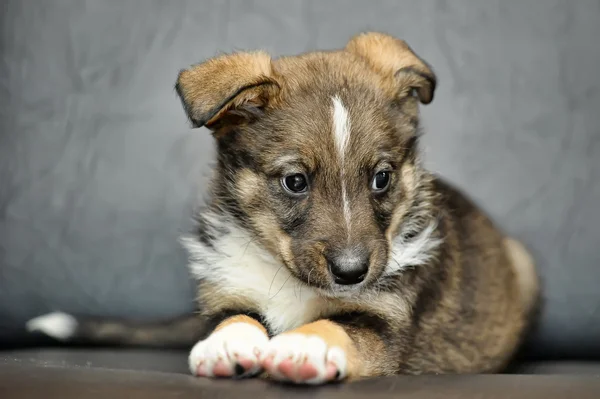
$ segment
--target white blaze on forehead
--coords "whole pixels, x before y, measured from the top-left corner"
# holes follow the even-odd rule
[[[332,97],[333,105],[333,124],[334,136],[337,150],[340,157],[343,160],[349,140],[350,130],[350,125],[348,113],[341,100],[338,96]]]
[[[338,96],[332,97],[333,107],[333,131],[336,147],[341,164],[340,174],[342,191],[342,199],[344,216],[348,230],[350,229],[351,216],[345,181],[345,169],[344,160],[349,141],[350,131],[350,123],[348,113],[341,100]]]

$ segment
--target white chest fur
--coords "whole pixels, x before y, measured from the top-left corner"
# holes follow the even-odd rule
[[[331,301],[320,295],[312,288],[308,287],[295,279],[286,267],[253,240],[247,232],[236,224],[213,215],[203,215],[215,235],[208,244],[203,243],[193,236],[182,237],[182,242],[188,251],[190,259],[190,271],[197,279],[209,281],[217,285],[223,294],[244,297],[257,305],[261,314],[266,320],[271,331],[276,334],[289,330],[318,319],[333,309]],[[435,223],[431,223],[409,242],[404,242],[400,236],[395,240],[391,259],[384,272],[384,276],[396,273],[407,267],[425,264],[431,259],[430,252],[440,244],[440,240],[434,237]],[[407,304],[395,294],[381,294],[377,289],[345,300],[370,307],[385,303],[387,307],[394,308],[400,312],[407,312]]]
[[[214,282],[226,295],[241,295],[257,304],[274,334],[298,327],[317,318],[327,305],[327,300],[316,295],[313,289],[297,281],[286,268],[264,249],[253,242],[246,232],[234,225],[227,224],[228,233],[212,241],[212,247],[199,242],[196,237],[184,237],[182,241],[190,255],[190,270],[196,278]]]

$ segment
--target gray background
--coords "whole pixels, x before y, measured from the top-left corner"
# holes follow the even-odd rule
[[[374,1],[95,1],[3,0],[1,10],[0,121],[0,340],[19,333],[25,319],[54,309],[83,314],[151,319],[173,316],[191,310],[193,295],[177,235],[188,228],[191,208],[206,182],[207,167],[213,156],[212,140],[206,130],[190,130],[172,87],[178,70],[225,50],[264,48],[277,55],[343,46],[349,37],[365,29],[381,30],[405,39],[437,70],[440,83],[435,102],[423,109],[426,134],[424,141],[428,166],[462,187],[489,211],[501,226],[530,245],[541,267],[547,298],[541,328],[535,340],[537,353],[546,356],[600,354],[600,268],[600,77],[600,2],[596,0]]]

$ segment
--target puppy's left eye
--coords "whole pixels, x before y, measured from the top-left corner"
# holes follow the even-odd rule
[[[371,188],[374,193],[381,193],[385,192],[388,188],[390,184],[391,176],[390,172],[386,171],[379,171],[373,178],[371,184]]]
[[[281,183],[285,190],[292,194],[296,195],[305,193],[308,188],[308,183],[305,175],[301,174],[293,174],[285,176],[281,179]]]

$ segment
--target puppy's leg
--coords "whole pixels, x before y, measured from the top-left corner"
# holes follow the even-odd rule
[[[192,349],[189,356],[189,366],[193,375],[211,377],[249,377],[258,374],[262,369],[260,365],[259,358],[265,349],[268,342],[268,336],[265,327],[254,318],[244,315],[237,315],[228,318],[221,322],[207,338],[198,342]]]
[[[261,359],[262,366],[271,378],[283,381],[288,381],[304,384],[320,384],[337,380],[350,380],[362,377],[389,374],[394,372],[392,351],[386,350],[387,346],[382,337],[374,329],[354,326],[329,320],[320,320],[281,334],[271,339]]]
[[[535,306],[539,298],[539,278],[537,274],[534,260],[524,245],[515,239],[508,238],[503,241],[517,278],[517,282],[519,286],[524,313],[529,314]]]

